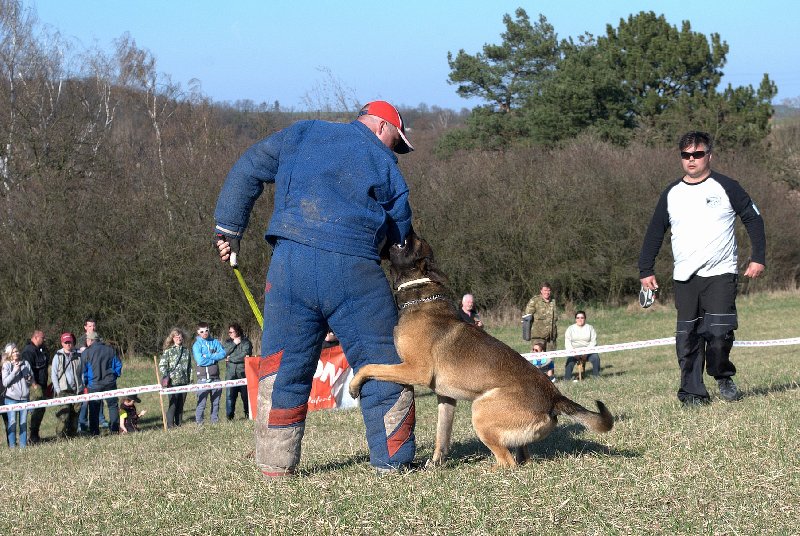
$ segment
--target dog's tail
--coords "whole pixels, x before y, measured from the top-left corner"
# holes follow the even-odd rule
[[[613,416],[604,404],[598,400],[596,402],[599,412],[590,411],[579,404],[563,396],[555,403],[554,412],[558,414],[568,415],[590,429],[596,432],[607,432],[611,430],[613,426]]]

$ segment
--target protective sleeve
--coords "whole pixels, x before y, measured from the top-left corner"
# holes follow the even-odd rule
[[[286,131],[283,130],[272,135],[251,146],[232,167],[226,178],[219,195],[214,215],[216,223],[215,232],[233,238],[241,238],[249,222],[249,218],[254,204],[263,191],[264,184],[274,182],[277,173],[281,147]]]
[[[400,244],[404,242],[411,230],[412,214],[409,202],[409,190],[403,177],[398,169],[393,169],[392,173],[398,176],[392,178],[393,195],[389,199],[379,202],[387,215],[387,240],[389,244]]]

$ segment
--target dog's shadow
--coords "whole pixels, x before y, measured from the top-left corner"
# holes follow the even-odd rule
[[[547,438],[528,446],[531,461],[551,459],[566,456],[582,454],[597,454],[616,457],[631,458],[641,456],[639,452],[607,446],[591,440],[583,439],[579,435],[587,429],[576,422],[558,426]],[[482,463],[487,459],[494,459],[493,454],[476,436],[466,441],[453,443],[446,463],[471,464]]]

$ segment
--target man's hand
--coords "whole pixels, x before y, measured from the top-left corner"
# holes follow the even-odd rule
[[[748,266],[744,274],[747,277],[755,279],[759,277],[763,273],[765,269],[765,265],[755,262],[751,261]]]
[[[656,290],[659,288],[656,279],[655,274],[647,277],[640,279],[641,284],[645,289],[652,290]]]
[[[216,234],[217,239],[216,243],[219,253],[222,262],[229,262],[233,267],[237,267],[237,257],[239,250],[239,246],[240,242],[239,239],[232,239],[220,234]]]
[[[216,244],[218,248],[220,257],[223,262],[227,262],[230,256],[231,249],[229,243],[225,240],[223,240],[218,237]]]

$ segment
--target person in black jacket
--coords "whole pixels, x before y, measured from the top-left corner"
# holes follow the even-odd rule
[[[231,323],[228,329],[229,338],[222,344],[226,354],[226,380],[245,379],[245,357],[253,355],[251,342],[243,333],[241,326],[236,323]],[[226,401],[226,415],[228,420],[232,420],[235,415],[236,398],[241,396],[244,415],[247,419],[249,414],[247,387],[243,386],[227,388]]]
[[[22,358],[27,361],[33,373],[33,382],[30,389],[30,401],[40,400],[48,398],[47,394],[48,376],[48,364],[50,360],[44,344],[45,334],[40,330],[35,330],[23,349]],[[41,441],[40,434],[40,428],[45,412],[45,408],[37,408],[30,411],[28,443],[33,444]]]
[[[113,348],[101,341],[97,332],[91,332],[86,335],[87,348],[83,351],[84,367],[83,373],[84,379],[84,384],[87,388],[89,393],[102,392],[113,390],[117,388],[117,378],[122,374],[122,364]],[[118,402],[117,397],[105,398],[109,411],[109,431],[118,433],[119,427],[119,417]],[[91,400],[89,404],[89,430],[91,435],[99,435],[99,422],[100,400]]]

